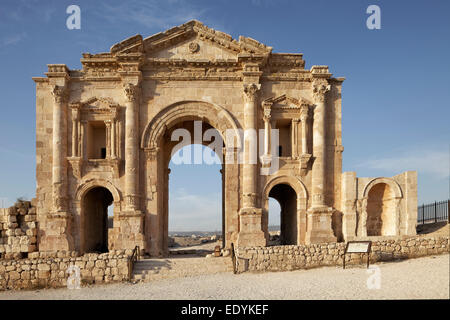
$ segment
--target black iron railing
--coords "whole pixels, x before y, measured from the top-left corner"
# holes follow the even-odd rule
[[[140,253],[140,249],[139,246],[137,246],[133,249],[132,254],[129,258],[128,263],[128,280],[131,281],[132,277],[133,267],[134,269],[134,263],[139,260]]]
[[[450,200],[441,201],[428,204],[424,204],[418,207],[418,224],[435,223],[445,221],[449,221],[449,216]]]

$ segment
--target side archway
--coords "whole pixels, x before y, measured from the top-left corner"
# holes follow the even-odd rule
[[[264,207],[263,227],[267,237],[269,237],[268,230],[269,197],[273,197],[280,203],[281,211],[281,236],[282,244],[301,244],[305,242],[306,230],[306,215],[308,194],[305,186],[299,179],[292,176],[283,175],[281,176],[276,176],[266,183],[263,192],[264,198],[263,209]]]
[[[75,220],[75,225],[78,232],[76,232],[76,247],[82,252],[107,252],[112,244],[109,233],[110,229],[108,215],[108,207],[112,204],[114,204],[115,211],[120,210],[121,194],[111,182],[101,179],[92,179],[86,181],[77,188],[74,199],[74,209],[76,213]]]
[[[361,220],[362,224],[362,236],[392,236],[400,234],[401,200],[402,202],[403,194],[401,188],[393,179],[385,178],[375,178],[368,183],[364,189],[362,201],[364,202]]]

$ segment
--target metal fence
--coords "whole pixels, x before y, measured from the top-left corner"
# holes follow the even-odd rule
[[[428,204],[424,204],[418,207],[418,224],[434,223],[444,221],[449,221],[449,216],[450,200],[443,200],[445,201],[436,202]]]

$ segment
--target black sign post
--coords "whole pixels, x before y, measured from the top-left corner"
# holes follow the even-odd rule
[[[372,242],[370,241],[348,241],[344,252],[343,259],[343,269],[345,269],[345,257],[347,253],[363,253],[367,254],[367,268],[369,268],[369,262],[370,258],[371,246]]]

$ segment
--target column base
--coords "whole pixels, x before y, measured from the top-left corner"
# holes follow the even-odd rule
[[[71,214],[67,212],[54,212],[56,213],[48,214],[44,226],[41,230],[43,234],[39,240],[39,251],[55,252],[56,251],[74,251],[74,243],[72,235],[70,234],[71,230]]]
[[[305,240],[306,244],[322,243],[337,242],[337,239],[333,232],[332,227],[332,214],[334,210],[333,208],[325,206],[321,207],[314,207],[309,209],[307,213],[307,230]]]
[[[240,230],[238,234],[237,241],[238,247],[245,247],[266,246],[267,242],[265,234],[262,229],[262,208],[242,208],[239,213],[240,225]]]

